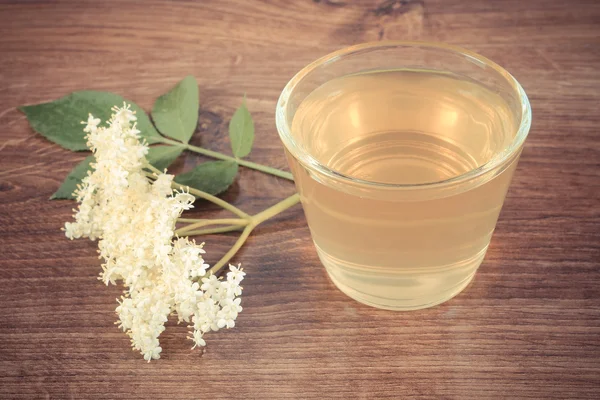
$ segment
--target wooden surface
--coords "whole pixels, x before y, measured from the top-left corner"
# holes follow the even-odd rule
[[[0,7],[0,398],[260,399],[481,398],[600,398],[600,1],[478,0],[370,1],[266,1],[236,0],[163,2],[157,1],[1,2]],[[51,100],[81,88],[115,91],[149,109],[154,99],[187,74],[195,74],[200,84],[202,135],[193,142],[227,152],[226,124],[245,92],[257,126],[256,147],[250,159],[284,169],[286,164],[274,124],[274,107],[281,89],[292,75],[312,60],[346,45],[378,39],[415,39],[444,41],[470,48],[500,63],[516,76],[530,96],[534,122],[486,259],[470,288],[451,301],[431,309],[403,314],[377,310],[355,303],[334,288],[317,259],[301,209],[296,207],[256,230],[236,260],[243,262],[248,273],[243,299],[244,310],[235,329],[207,335],[208,346],[204,352],[191,351],[185,327],[172,324],[160,338],[165,352],[159,361],[147,363],[129,348],[128,338],[113,325],[118,287],[105,287],[96,279],[101,267],[91,241],[67,241],[59,229],[70,218],[73,202],[47,200],[82,155],[68,152],[34,134],[16,106]],[[235,187],[224,197],[250,212],[256,212],[294,192],[290,183],[244,168]],[[232,243],[235,235],[206,237],[209,262],[215,262]],[[185,169],[199,160],[189,153],[175,167]]]

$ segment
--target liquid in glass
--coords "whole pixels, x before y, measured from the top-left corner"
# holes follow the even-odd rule
[[[453,297],[470,282],[486,253],[509,184],[518,159],[518,154],[496,172],[460,185],[437,187],[436,183],[445,182],[481,167],[503,153],[514,139],[519,124],[504,97],[480,83],[449,72],[419,69],[368,71],[334,78],[321,85],[305,97],[296,110],[291,123],[291,134],[296,142],[301,142],[316,161],[357,184],[340,185],[336,178],[313,171],[288,153],[288,157],[318,254],[334,283],[345,293],[361,302],[382,308],[408,310],[432,306]],[[398,190],[398,185],[406,185],[420,190]]]

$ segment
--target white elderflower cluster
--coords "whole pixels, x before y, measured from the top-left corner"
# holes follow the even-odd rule
[[[116,310],[120,320],[119,325],[131,338],[133,348],[140,351],[146,360],[159,359],[161,350],[158,339],[169,316],[174,313],[180,322],[187,322],[193,330],[191,338],[197,347],[206,345],[202,335],[210,331],[233,327],[238,314],[242,309],[239,297],[242,291],[240,284],[245,274],[242,269],[231,266],[224,281],[206,273],[209,266],[203,260],[203,246],[184,238],[174,237],[176,221],[183,211],[191,208],[195,198],[188,193],[171,190],[173,175],[161,174],[151,183],[143,169],[146,164],[147,145],[140,141],[140,131],[136,129],[134,113],[126,106],[115,109],[107,127],[99,127],[100,120],[90,115],[84,130],[87,134],[88,146],[94,153],[95,162],[75,193],[79,206],[74,216],[75,221],[66,223],[64,230],[69,239],[85,237],[98,241],[100,257],[103,261],[101,278],[105,284],[122,282],[127,287]]]

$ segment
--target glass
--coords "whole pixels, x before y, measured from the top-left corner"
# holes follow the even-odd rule
[[[452,298],[469,284],[483,260],[530,126],[531,114],[529,102],[521,86],[509,73],[493,62],[468,50],[443,44],[412,42],[379,42],[353,46],[328,55],[303,68],[285,87],[277,104],[276,121],[317,252],[331,279],[342,292],[362,303],[384,309],[411,310],[433,306]]]

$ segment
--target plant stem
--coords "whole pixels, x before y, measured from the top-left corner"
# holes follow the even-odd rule
[[[256,225],[258,225],[263,222],[287,209],[296,204],[300,201],[300,197],[298,193],[293,194],[295,195],[290,196],[282,201],[251,217],[251,221]]]
[[[194,236],[210,234],[219,233],[229,232],[237,230],[239,230],[245,226],[239,225],[231,225],[229,226],[228,226],[216,228],[200,229],[187,232],[186,233],[187,236]]]
[[[210,269],[209,273],[216,274],[237,252],[245,242],[254,228],[260,224],[296,204],[300,201],[300,197],[297,193],[256,214],[251,216],[234,206],[214,196],[200,190],[173,182],[172,187],[182,190],[187,190],[195,196],[212,202],[238,215],[241,219],[216,219],[212,220],[185,218],[180,218],[179,222],[189,222],[190,224],[175,231],[176,235],[198,235],[233,231],[245,226],[244,230],[231,249]],[[293,180],[291,174],[277,169],[238,159],[216,152],[191,145],[181,143],[165,138],[161,138],[164,143],[182,147],[206,155],[224,160],[233,161],[239,164],[281,177],[286,179]],[[149,163],[145,166],[155,174],[163,173]],[[226,224],[230,226],[206,229],[196,229],[205,226]],[[154,174],[146,173],[151,178],[156,178]]]
[[[195,223],[201,221],[205,220],[204,219],[194,218],[185,218],[179,217],[177,220],[177,222],[190,223]]]
[[[222,160],[235,162],[240,165],[266,173],[283,178],[288,180],[293,181],[293,177],[291,173],[271,167],[245,160],[226,155],[222,153],[196,146],[182,143],[166,138],[162,138],[161,141],[166,144],[182,147],[186,149],[203,155]]]
[[[254,228],[261,223],[278,214],[296,204],[300,201],[299,194],[296,193],[261,212],[250,217],[248,224],[232,248],[208,271],[215,274],[234,256],[244,243]]]
[[[194,188],[188,186],[184,186],[179,184],[175,182],[172,182],[172,187],[182,190],[187,190],[195,196],[209,201],[237,215],[241,218],[246,219],[250,218],[249,215],[238,208],[223,200],[217,197],[210,194]],[[157,174],[161,174],[164,173],[157,169],[153,166],[148,163],[145,167]],[[148,177],[155,179],[157,177],[152,174],[147,173]]]
[[[180,235],[185,234],[190,231],[192,231],[197,228],[212,225],[231,225],[244,226],[248,225],[250,221],[247,219],[214,219],[210,220],[202,220],[191,224],[176,230],[174,234]]]
[[[242,218],[246,219],[250,217],[248,214],[238,208],[223,200],[207,193],[194,188],[188,186],[184,186],[173,182],[173,186],[182,190],[187,189],[191,193],[197,197],[202,198],[222,207],[235,214]]]
[[[251,224],[247,225],[242,233],[230,250],[209,270],[209,275],[218,273],[219,270],[234,256],[244,243],[256,225]]]
[[[146,162],[145,168],[149,169],[150,170],[154,173],[157,174],[161,174],[165,172],[163,171],[158,170],[158,169],[148,162]]]

